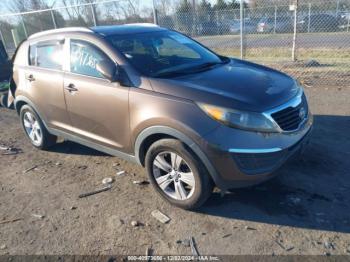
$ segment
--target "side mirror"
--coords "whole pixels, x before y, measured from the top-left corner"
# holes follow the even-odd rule
[[[97,71],[101,73],[104,77],[112,82],[116,81],[117,77],[117,65],[112,62],[113,61],[108,60],[104,60],[98,63],[97,63],[96,67]]]

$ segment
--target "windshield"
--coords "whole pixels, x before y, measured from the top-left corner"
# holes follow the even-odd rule
[[[135,68],[145,75],[155,77],[168,76],[179,73],[189,73],[195,69],[197,70],[207,68],[224,62],[216,55],[189,38],[181,34],[172,31],[168,31],[163,31],[125,35],[115,35],[107,38],[110,43],[126,57]]]

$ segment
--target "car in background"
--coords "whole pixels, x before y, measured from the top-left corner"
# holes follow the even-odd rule
[[[7,54],[3,44],[1,40],[0,41],[0,82],[4,81],[8,81],[10,79],[12,72],[12,63]]]
[[[339,25],[338,28],[341,29],[345,30],[349,30],[350,26],[350,12],[340,12],[337,17],[339,21]]]
[[[199,23],[198,28],[198,33],[201,35],[215,35],[220,34],[219,31],[220,31],[219,28],[215,22],[211,21],[204,21],[206,22]]]
[[[198,28],[198,33],[201,35],[219,35],[228,34],[230,31],[230,25],[229,21],[225,20],[221,20],[223,21],[207,21],[199,23]]]
[[[311,15],[306,15],[302,17],[298,22],[297,20],[297,28],[299,32],[334,32],[339,30],[340,23],[340,19],[332,15],[326,14],[313,14]]]
[[[11,76],[12,76],[12,62],[9,58],[7,54],[4,46],[1,40],[0,41],[0,105],[6,107],[7,107],[8,103],[7,104],[8,96],[9,84]]]
[[[266,17],[261,19],[258,24],[257,28],[257,32],[262,33],[270,33],[274,32],[279,33],[288,33],[293,31],[293,21],[291,17],[287,16],[283,17]]]
[[[259,20],[255,19],[247,19],[249,20],[244,20],[244,32],[249,34],[254,33],[256,33]],[[234,20],[230,25],[229,29],[230,33],[235,34],[239,34],[240,32],[240,21],[238,20]]]

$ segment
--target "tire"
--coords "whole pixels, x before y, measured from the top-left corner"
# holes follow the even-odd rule
[[[5,94],[1,94],[0,97],[0,102],[1,106],[7,108],[8,104],[7,106],[8,95],[7,93]]]
[[[50,134],[47,130],[45,126],[40,118],[36,112],[28,105],[21,106],[20,115],[21,124],[26,136],[34,147],[44,150],[55,144],[57,140],[57,137]]]
[[[156,190],[165,200],[178,207],[185,209],[196,209],[203,205],[210,196],[213,189],[213,183],[207,171],[201,162],[181,141],[174,139],[162,139],[152,144],[146,153],[145,164],[150,180]]]

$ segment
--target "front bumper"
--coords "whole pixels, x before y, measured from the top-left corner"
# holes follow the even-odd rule
[[[260,183],[276,175],[275,171],[279,168],[289,159],[298,153],[302,152],[308,143],[311,132],[313,121],[311,113],[306,123],[298,131],[286,133],[265,133],[253,132],[221,126],[205,137],[204,147],[209,160],[217,172],[218,177],[214,178],[215,182],[220,189],[225,189],[243,187]]]

